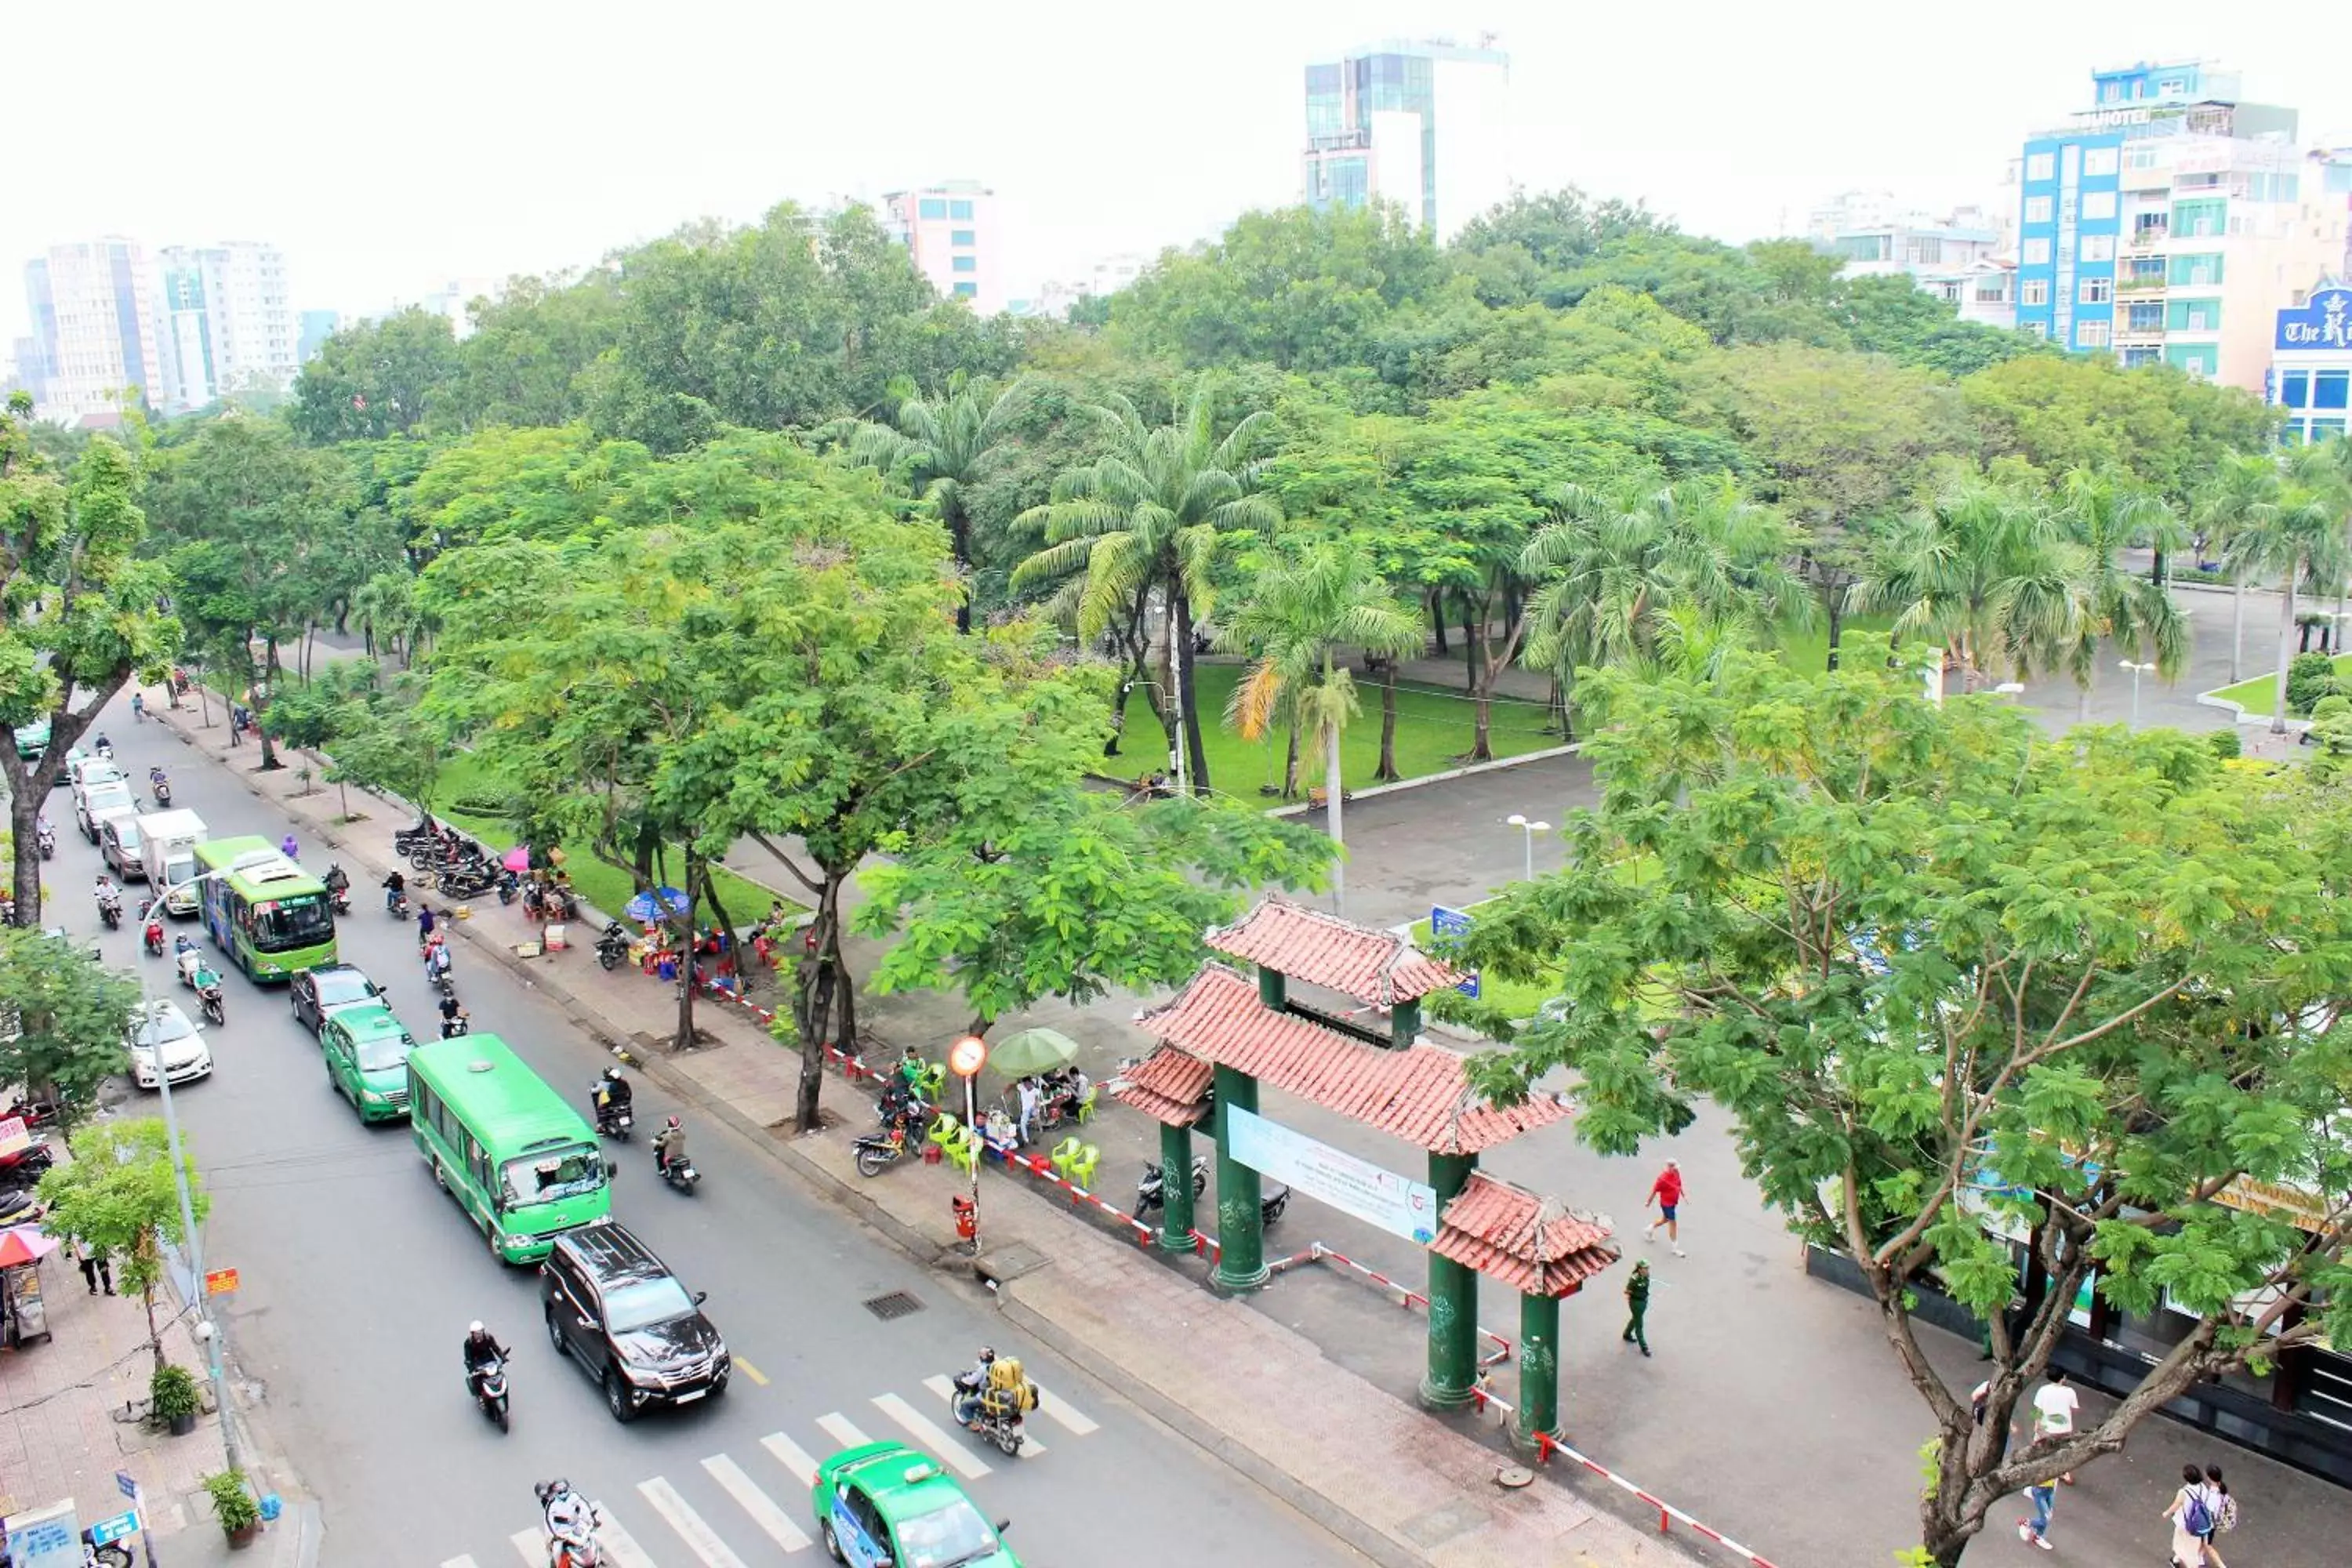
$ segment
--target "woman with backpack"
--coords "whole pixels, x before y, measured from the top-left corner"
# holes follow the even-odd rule
[[[2206,1551],[2206,1537],[2211,1534],[2215,1522],[2211,1494],[2198,1466],[2189,1463],[2182,1468],[2182,1484],[2163,1514],[2173,1525],[2169,1561],[2178,1568],[2202,1568]]]
[[[2238,1504],[2230,1493],[2220,1466],[2209,1465],[2204,1469],[2212,1526],[2203,1539],[2203,1559],[2210,1568],[2227,1568],[2214,1543],[2214,1536],[2233,1529],[2238,1521]]]

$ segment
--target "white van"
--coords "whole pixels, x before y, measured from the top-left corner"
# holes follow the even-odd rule
[[[166,912],[186,919],[198,913],[197,889],[193,883],[199,871],[193,848],[208,838],[208,827],[197,813],[183,807],[146,814],[139,818],[148,881],[164,893],[163,900]]]

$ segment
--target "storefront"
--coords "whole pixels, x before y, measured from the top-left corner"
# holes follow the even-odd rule
[[[2346,435],[2347,417],[2352,417],[2352,287],[2331,282],[2319,286],[2305,304],[2277,312],[2273,363],[2266,379],[2267,399],[2284,411],[2282,444],[2297,444]]]

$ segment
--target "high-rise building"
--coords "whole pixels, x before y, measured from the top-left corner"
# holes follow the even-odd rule
[[[1360,207],[1376,199],[1398,204],[1412,222],[1444,240],[1510,194],[1509,59],[1489,35],[1471,48],[1446,40],[1380,42],[1305,68],[1306,149],[1302,158],[1302,199],[1316,210]]]
[[[917,267],[945,296],[967,300],[977,313],[996,314],[1007,307],[1002,281],[1002,258],[995,194],[973,180],[950,180],[935,185],[885,194],[883,204],[885,226],[908,248]]]
[[[341,321],[339,313],[331,310],[310,310],[299,312],[299,332],[297,351],[299,359],[306,363],[313,357],[339,328]]]
[[[223,396],[240,392],[280,392],[290,384],[299,367],[298,333],[282,255],[273,245],[233,240],[212,247],[167,247],[159,252],[161,302],[159,319],[169,392],[161,404],[171,410],[201,407]]]
[[[158,325],[160,293],[156,270],[135,240],[110,236],[97,240],[57,246],[25,265],[26,294],[39,350],[40,417],[66,423],[104,423],[120,413],[125,395],[134,392],[154,406],[162,407],[169,392]]]
[[[1889,193],[1848,192],[1811,213],[1807,237],[1818,250],[1843,258],[1846,276],[1906,275],[1919,288],[1954,303],[1961,319],[2006,329],[2014,327],[2014,262],[2003,255],[2003,236],[1998,221],[1979,207],[1959,207],[1941,218],[1897,205]]]
[[[2343,195],[2326,192],[2324,172],[2295,145],[2297,114],[2290,108],[2242,101],[2238,73],[2193,59],[2094,71],[2094,103],[2061,127],[2028,138],[2021,164],[2018,324],[2071,349],[2113,353],[2127,364],[2159,362],[2253,392],[2263,388],[2277,311],[2304,300],[2320,279],[2343,265],[2346,217]]]

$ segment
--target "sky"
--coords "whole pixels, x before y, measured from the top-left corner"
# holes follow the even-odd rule
[[[1965,7],[1823,0],[1600,6],[1507,0],[1400,4],[1386,0],[1211,0],[1135,7],[1045,0],[814,6],[787,0],[407,0],[387,6],[333,0],[113,0],[106,5],[12,0],[0,9],[0,110],[13,146],[0,182],[0,353],[26,325],[19,264],[56,242],[124,233],[149,247],[264,238],[286,251],[297,307],[370,312],[445,283],[575,268],[700,216],[747,222],[782,198],[814,202],[969,176],[999,194],[1010,294],[1084,273],[1099,258],[1211,237],[1241,211],[1297,199],[1304,65],[1379,37],[1496,35],[1511,58],[1515,181],[1643,200],[1691,230],[1738,241],[1801,228],[1808,209],[1843,189],[1885,189],[1922,208],[1993,201],[2027,132],[2086,105],[2092,67],[2202,55],[2240,68],[2248,98],[2299,107],[2304,142],[2352,141],[2352,95],[2311,19],[2218,3],[2045,1],[2014,24]]]

